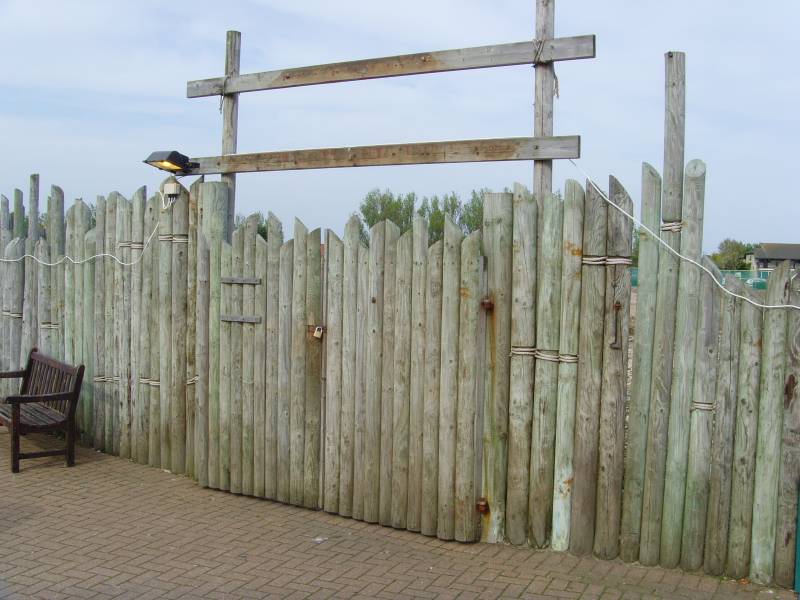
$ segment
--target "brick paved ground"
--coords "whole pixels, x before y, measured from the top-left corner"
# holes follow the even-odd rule
[[[792,593],[679,572],[576,557],[559,553],[498,545],[446,543],[414,534],[269,502],[201,489],[187,479],[81,448],[76,468],[66,469],[58,458],[23,462],[21,475],[9,473],[9,436],[3,428],[0,432],[0,598],[127,598],[143,600],[154,598],[501,598],[726,598],[795,598]],[[48,438],[31,435],[24,445],[42,447],[50,443]]]

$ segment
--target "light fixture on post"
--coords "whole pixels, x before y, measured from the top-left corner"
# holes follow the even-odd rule
[[[185,174],[193,168],[197,168],[199,163],[191,162],[188,157],[176,151],[171,151],[158,151],[154,152],[146,159],[143,162],[164,171],[176,174]]]

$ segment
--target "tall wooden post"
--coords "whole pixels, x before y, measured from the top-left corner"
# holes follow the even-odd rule
[[[237,145],[238,119],[238,93],[226,94],[223,86],[222,107],[223,118],[222,137],[222,155],[236,153]],[[239,74],[240,65],[241,33],[237,31],[228,31],[226,41],[225,78]],[[221,180],[229,186],[227,222],[225,230],[225,240],[230,242],[234,226],[235,210],[235,188],[236,178],[235,174],[222,174]]]
[[[551,136],[553,132],[553,103],[555,90],[554,85],[555,75],[553,62],[535,64],[534,136]],[[533,190],[537,202],[538,214],[543,214],[543,201],[552,191],[552,160],[535,160],[534,165],[534,185]],[[555,7],[555,0],[536,0],[536,40],[541,43],[554,37]]]

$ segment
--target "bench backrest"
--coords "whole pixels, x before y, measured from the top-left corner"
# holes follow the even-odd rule
[[[74,416],[80,391],[84,370],[82,365],[77,367],[61,362],[49,356],[42,354],[35,347],[30,353],[26,369],[26,373],[21,386],[20,395],[34,395],[69,392],[73,392],[70,399],[56,402],[46,402],[47,406],[68,417]]]

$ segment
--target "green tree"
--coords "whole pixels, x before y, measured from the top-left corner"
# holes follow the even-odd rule
[[[749,268],[748,263],[744,260],[746,255],[753,252],[756,244],[750,244],[729,238],[726,238],[720,243],[717,251],[711,255],[711,258],[720,269],[725,270],[744,270]]]

